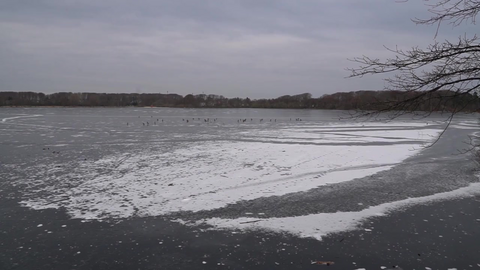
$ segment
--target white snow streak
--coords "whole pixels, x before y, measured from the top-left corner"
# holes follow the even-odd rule
[[[223,219],[217,218],[207,219],[197,222],[197,224],[204,223],[210,224],[216,228],[231,229],[265,229],[275,231],[286,232],[295,234],[301,237],[309,237],[321,240],[322,236],[333,233],[353,230],[357,229],[362,222],[371,217],[385,215],[392,211],[418,204],[422,204],[462,197],[471,197],[480,194],[480,183],[474,183],[466,187],[451,191],[423,197],[411,198],[399,201],[373,206],[358,212],[347,212],[325,213],[291,217],[262,219],[256,218]]]

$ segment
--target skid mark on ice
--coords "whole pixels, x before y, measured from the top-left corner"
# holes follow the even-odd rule
[[[365,169],[380,168],[384,168],[394,166],[399,163],[394,163],[392,164],[385,164],[365,165],[346,167],[339,168],[327,170],[324,170],[294,175],[295,176],[285,177],[279,178],[266,181],[263,181],[259,183],[255,183],[240,185],[228,188],[215,190],[214,192],[218,192],[222,191],[239,189],[243,188],[252,187],[257,187],[270,184],[294,180],[308,177],[313,176],[313,178],[319,178],[324,176],[328,174],[328,173],[346,171],[352,171]],[[212,192],[207,192],[210,193]],[[208,193],[203,193],[206,194]],[[198,194],[201,195],[203,194]]]
[[[3,118],[1,121],[2,123],[6,123],[11,120],[18,119],[26,118],[39,117],[44,116],[42,115],[21,115],[19,116]]]
[[[108,130],[97,129],[87,128],[79,128],[61,127],[49,125],[30,124],[24,123],[20,123],[15,121],[11,121],[11,120],[15,120],[28,118],[41,117],[45,115],[35,114],[37,115],[23,115],[12,117],[5,118],[1,119],[0,123],[17,127],[26,127],[40,129],[45,129],[49,131],[70,131],[93,132],[101,132],[110,134],[112,133]],[[65,124],[63,123],[58,123],[61,124]]]
[[[26,127],[32,127],[40,129],[45,129],[49,131],[78,131],[95,132],[99,132],[111,134],[110,132],[105,130],[99,129],[95,129],[77,128],[61,127],[46,125],[28,124],[12,122],[3,122],[1,123],[12,125]]]

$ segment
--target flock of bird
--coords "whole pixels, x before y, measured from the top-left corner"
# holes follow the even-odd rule
[[[187,123],[197,121],[202,121],[206,123],[212,123],[217,122],[218,118],[212,118],[214,119],[206,118],[183,118],[182,121]],[[249,119],[247,118],[243,119],[237,119],[237,123],[244,123],[248,121],[252,122],[255,120],[252,118]],[[164,120],[162,119],[156,118],[158,119],[152,121],[152,125],[157,125],[164,122]],[[150,121],[141,122],[143,126],[150,126]],[[277,122],[277,119],[269,119],[269,122]],[[302,119],[300,118],[295,118],[294,121],[302,121]],[[259,123],[264,121],[263,117],[262,119],[259,119]],[[128,127],[130,124],[128,121],[126,124]],[[154,116],[150,116],[151,119]],[[290,121],[292,121],[292,118],[290,118]],[[140,118],[140,116],[137,117]]]

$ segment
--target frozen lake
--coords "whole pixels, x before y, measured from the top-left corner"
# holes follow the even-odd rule
[[[432,163],[430,169],[436,166],[456,166],[470,163],[465,156],[451,155],[467,146],[461,143],[478,130],[475,116],[458,116],[439,143],[430,148],[423,148],[435,140],[443,129],[446,116],[432,116],[426,119],[400,118],[390,122],[378,121],[361,122],[343,118],[348,117],[347,112],[311,110],[121,108],[0,108],[0,178],[4,180],[0,185],[0,192],[14,187],[21,204],[34,209],[63,208],[72,218],[106,220],[139,217],[169,215],[180,217],[179,222],[193,224],[206,223],[219,228],[262,229],[282,230],[302,236],[320,238],[323,234],[350,229],[361,220],[370,216],[381,215],[397,207],[455,196],[467,196],[478,192],[478,187],[471,178],[432,186],[433,180],[426,178],[425,183],[399,196],[381,197],[388,190],[401,188],[406,177],[397,177],[401,173],[411,171],[409,175],[424,173],[413,165]],[[343,203],[320,204],[327,197],[313,193],[334,187]],[[370,181],[377,181],[386,187],[368,196],[355,191],[374,184]],[[291,200],[292,206],[271,210],[274,204]],[[304,202],[309,198],[310,203],[301,209],[294,208]],[[313,197],[318,204],[312,204]]]

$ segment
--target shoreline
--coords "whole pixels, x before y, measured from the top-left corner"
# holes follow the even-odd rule
[[[77,108],[81,109],[90,108],[102,108],[109,109],[107,108],[118,109],[125,108],[148,109],[168,108],[171,109],[198,109],[202,110],[207,109],[215,109],[222,110],[226,109],[235,110],[241,109],[282,110],[290,110],[313,111],[335,111],[354,112],[355,114],[359,114],[359,116],[354,115],[350,117],[371,117],[369,116],[363,116],[360,114],[372,112],[377,113],[373,110],[350,109],[337,109],[315,108],[272,108],[250,107],[185,107],[163,106],[153,106],[155,107],[147,106],[0,106],[0,110],[2,108]],[[419,115],[424,115],[421,117],[428,117],[430,113],[442,114],[452,114],[448,111],[440,111],[423,111],[405,112],[399,116],[406,115],[410,115],[414,116]],[[480,112],[461,111],[454,114],[457,115],[467,115],[480,114]],[[382,114],[386,114],[398,111],[390,111],[382,112]]]

